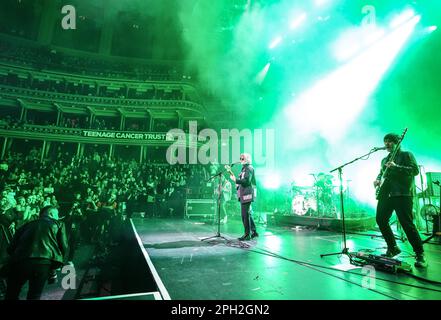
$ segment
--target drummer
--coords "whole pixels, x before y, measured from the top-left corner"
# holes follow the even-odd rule
[[[333,185],[332,180],[333,176],[328,174],[325,174],[321,172],[317,175],[317,179],[315,183],[315,186],[325,190],[331,190]]]
[[[317,188],[317,197],[318,199],[322,204],[324,206],[330,205],[332,200],[332,190],[333,184],[332,180],[333,176],[328,174],[320,173],[317,176],[317,181],[316,179],[315,185]]]

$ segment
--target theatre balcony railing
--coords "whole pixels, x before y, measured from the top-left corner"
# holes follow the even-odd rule
[[[200,113],[204,111],[204,106],[198,103],[186,100],[161,100],[114,98],[90,96],[81,96],[69,94],[43,91],[12,87],[13,86],[0,85],[1,96],[5,98],[14,99],[24,99],[38,103],[45,102],[51,105],[54,103],[59,103],[66,107],[73,104],[78,105],[103,107],[115,105],[122,108],[126,107],[135,108],[145,108],[160,109],[164,108],[173,109],[179,108],[185,110],[194,111]]]
[[[168,92],[175,90],[180,92],[185,98],[185,100],[196,102],[200,101],[198,90],[195,84],[182,81],[157,81],[123,80],[112,77],[106,78],[99,78],[82,75],[61,73],[48,70],[37,70],[21,66],[11,65],[2,60],[0,55],[0,80],[3,78],[12,81],[16,81],[19,87],[32,87],[32,83],[38,82],[38,86],[46,84],[47,87],[59,86],[67,88],[68,85],[73,85],[78,87],[79,95],[86,95],[90,93],[98,94],[101,88],[110,92],[116,89],[126,91],[123,95],[127,96],[129,93],[129,89],[141,92],[161,90]],[[88,88],[87,92],[82,93],[80,89],[83,85]],[[12,76],[12,79],[7,78]]]
[[[93,144],[116,145],[153,146],[169,146],[173,144],[186,147],[189,145],[189,136],[187,133],[184,141],[180,141],[172,135],[166,132],[150,132],[122,131],[89,129],[67,128],[48,125],[10,124],[0,121],[0,137],[15,139],[23,139],[49,141]],[[198,141],[197,146],[202,145]]]

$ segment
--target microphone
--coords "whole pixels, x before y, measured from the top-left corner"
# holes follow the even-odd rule
[[[384,147],[374,147],[372,150],[374,151],[385,150],[388,148]]]
[[[239,162],[235,162],[230,164],[229,166],[232,167],[237,164],[240,164],[240,160]]]
[[[440,181],[438,180],[432,182],[434,183],[434,184],[438,186],[440,186]]]

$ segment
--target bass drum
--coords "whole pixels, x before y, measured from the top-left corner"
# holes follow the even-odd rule
[[[292,215],[293,214],[302,216],[307,215],[311,215],[315,212],[317,212],[317,202],[314,196],[310,196],[298,195],[292,199],[291,208]]]

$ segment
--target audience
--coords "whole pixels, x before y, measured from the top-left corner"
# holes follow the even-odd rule
[[[211,194],[204,182],[208,179],[208,168],[196,165],[177,165],[171,166],[123,160],[110,159],[106,154],[101,155],[96,152],[92,155],[81,157],[71,156],[59,150],[52,158],[40,162],[41,149],[32,148],[27,155],[16,153],[9,153],[1,165],[6,170],[1,170],[0,181],[0,212],[2,224],[12,235],[16,229],[30,221],[37,219],[39,210],[44,206],[51,205],[61,209],[60,214],[65,216],[76,204],[83,214],[104,213],[108,215],[122,214],[124,207],[129,215],[135,212],[145,212],[147,216],[159,216],[163,217],[182,215],[186,192],[198,197]]]
[[[8,274],[7,299],[17,299],[24,284],[29,281],[28,299],[40,299],[48,277],[53,276],[54,270],[65,264],[72,264],[79,244],[86,243],[98,246],[111,241],[110,233],[117,222],[136,214],[145,217],[183,217],[186,196],[212,198],[212,187],[205,182],[209,176],[209,168],[199,165],[169,165],[152,162],[144,163],[118,158],[112,159],[97,152],[82,157],[74,156],[65,150],[59,150],[44,160],[41,149],[32,148],[25,153],[9,152],[0,163],[0,268],[7,260],[14,272]],[[24,77],[14,73],[14,69],[0,75],[0,84],[8,94],[24,93],[52,98],[56,95],[73,94],[72,99],[80,100],[96,98],[117,103],[125,102],[129,104],[146,103],[134,99],[167,100],[183,100],[176,103],[186,103],[188,97],[182,88],[167,90],[160,89],[138,90],[124,86],[117,91],[97,83],[96,88],[73,84],[69,77],[61,81],[48,77],[36,81],[33,73],[54,70],[79,75],[116,79],[126,79],[143,81],[181,81],[190,77],[184,77],[174,66],[157,64],[131,64],[111,58],[103,60],[72,55],[43,47],[20,45],[0,39],[0,60],[8,65],[26,66],[30,71]],[[117,118],[104,119],[65,114],[58,118],[56,113],[46,113],[42,117],[30,110],[23,119],[18,112],[0,115],[0,128],[50,132],[79,131],[74,129],[118,130],[120,122]],[[125,131],[147,131],[148,123],[143,120],[136,121],[128,118]],[[157,121],[155,129],[166,132],[167,125]]]
[[[213,188],[205,182],[209,176],[210,168],[202,165],[170,165],[153,163],[139,163],[133,160],[112,159],[97,152],[87,156],[79,157],[70,155],[60,150],[51,158],[40,161],[41,150],[33,148],[25,154],[10,152],[0,164],[0,216],[1,238],[9,242],[16,243],[23,232],[24,228],[37,225],[41,219],[41,213],[44,208],[54,208],[60,215],[60,219],[65,227],[68,245],[63,254],[64,263],[72,265],[77,247],[82,243],[96,245],[109,244],[111,231],[117,223],[134,214],[147,218],[156,217],[168,218],[173,217],[183,217],[186,197],[211,198]],[[25,268],[20,269],[20,274],[15,278],[10,280],[8,298],[15,299],[19,293],[23,281],[28,280],[33,283],[28,294],[28,299],[38,299],[41,294],[42,278],[31,279],[29,275],[33,267],[46,277],[48,270],[46,261],[41,264],[32,264]],[[6,260],[5,253],[6,245],[1,245],[0,250],[0,265]]]

